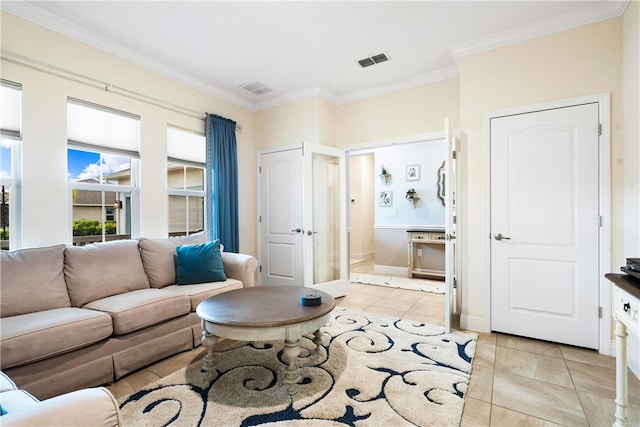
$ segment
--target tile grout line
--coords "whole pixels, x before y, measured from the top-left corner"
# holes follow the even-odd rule
[[[490,403],[489,421],[488,425],[491,426],[492,417],[493,417],[494,400],[494,396],[496,388],[495,384],[496,374],[496,367],[498,348],[498,337],[496,336],[494,348],[493,360],[493,364],[492,369],[493,369],[491,394]]]

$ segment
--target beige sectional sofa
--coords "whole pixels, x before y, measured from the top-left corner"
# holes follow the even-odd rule
[[[207,242],[203,233],[168,239],[123,240],[76,247],[63,245],[0,252],[1,327],[0,332],[0,368],[20,386],[41,400],[74,390],[110,383],[129,373],[156,361],[200,345],[201,327],[195,309],[202,300],[221,292],[254,285],[257,260],[249,255],[222,252],[225,281],[176,286],[176,247]]]

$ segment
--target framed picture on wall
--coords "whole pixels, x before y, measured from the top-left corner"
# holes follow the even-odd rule
[[[406,181],[419,181],[420,179],[420,165],[418,164],[411,164],[406,166]]]
[[[392,205],[392,191],[390,190],[383,190],[385,191],[380,191],[379,196],[379,206],[382,207],[391,207]]]

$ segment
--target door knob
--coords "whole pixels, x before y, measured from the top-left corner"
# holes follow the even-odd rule
[[[312,236],[313,234],[317,234],[317,232],[314,232],[310,230],[308,230],[307,233],[308,236]]]
[[[494,239],[499,241],[504,240],[511,240],[511,238],[509,237],[504,236],[500,233],[498,233],[493,237],[496,238]]]
[[[302,229],[299,227],[290,231],[292,232],[290,233],[294,234],[298,234],[302,232]]]

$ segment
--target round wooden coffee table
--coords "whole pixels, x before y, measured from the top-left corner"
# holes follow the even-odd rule
[[[316,348],[320,345],[321,335],[319,329],[327,323],[335,306],[335,299],[327,293],[309,288],[289,286],[258,286],[224,292],[208,298],[199,304],[196,311],[201,320],[202,328],[202,343],[207,352],[203,359],[203,369],[209,377],[213,376],[215,364],[213,348],[220,337],[244,341],[267,341],[284,340],[283,358],[287,364],[285,368],[284,381],[288,386],[290,395],[295,393],[295,384],[300,383],[301,377],[297,361],[300,352],[299,341],[303,334],[313,332]],[[304,306],[300,304],[300,296],[305,293],[314,293],[320,295],[322,299],[321,306]]]

